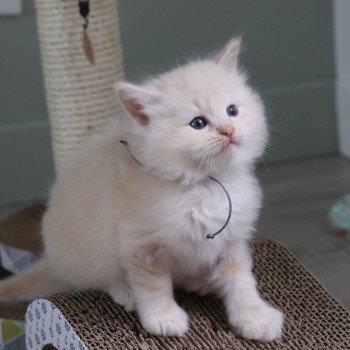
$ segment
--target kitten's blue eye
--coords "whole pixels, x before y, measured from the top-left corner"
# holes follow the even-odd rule
[[[196,129],[200,129],[204,128],[207,124],[207,121],[202,117],[196,117],[191,121],[189,125],[193,128]]]
[[[229,105],[226,109],[227,115],[230,116],[237,116],[238,114],[238,108],[234,105],[233,104]]]

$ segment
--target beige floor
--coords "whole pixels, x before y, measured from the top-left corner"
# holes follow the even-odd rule
[[[328,224],[327,215],[330,206],[343,194],[350,191],[350,162],[335,156],[330,156],[300,161],[288,162],[260,168],[258,174],[263,184],[265,195],[265,201],[260,219],[258,224],[257,235],[270,237],[286,245],[313,273],[342,304],[350,310],[350,234],[344,238],[339,238],[333,234]],[[0,217],[4,216],[23,205],[21,202],[0,206]]]

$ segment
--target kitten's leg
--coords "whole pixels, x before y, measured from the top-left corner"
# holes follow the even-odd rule
[[[219,286],[219,290],[224,299],[228,314],[229,322],[236,332],[246,338],[264,341],[271,341],[280,337],[282,333],[283,321],[284,317],[282,313],[263,300],[258,293],[256,286],[256,282],[252,273],[252,259],[248,248],[244,242],[234,242],[228,249],[226,255],[218,265],[213,273],[214,282]]]
[[[112,298],[117,304],[122,305],[125,309],[125,310],[130,312],[135,310],[135,306],[134,299],[131,288],[130,287],[124,279],[119,280],[114,286],[111,287],[108,291]]]
[[[172,282],[170,273],[164,269],[159,261],[150,263],[147,259],[143,260],[135,259],[128,270],[128,279],[132,289],[135,300],[137,313],[143,326],[149,333],[164,336],[183,336],[188,329],[188,317],[184,310],[178,306],[174,299]]]

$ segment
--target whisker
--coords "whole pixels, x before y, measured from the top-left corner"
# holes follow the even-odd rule
[[[267,173],[269,170],[267,166],[266,163],[263,158],[262,155],[260,158],[264,165],[264,167]]]

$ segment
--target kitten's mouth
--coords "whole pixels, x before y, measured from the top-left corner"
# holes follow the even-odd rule
[[[226,140],[223,145],[222,147],[222,151],[224,151],[229,149],[233,147],[234,146],[238,145],[238,141],[237,138],[231,138],[227,140]]]

